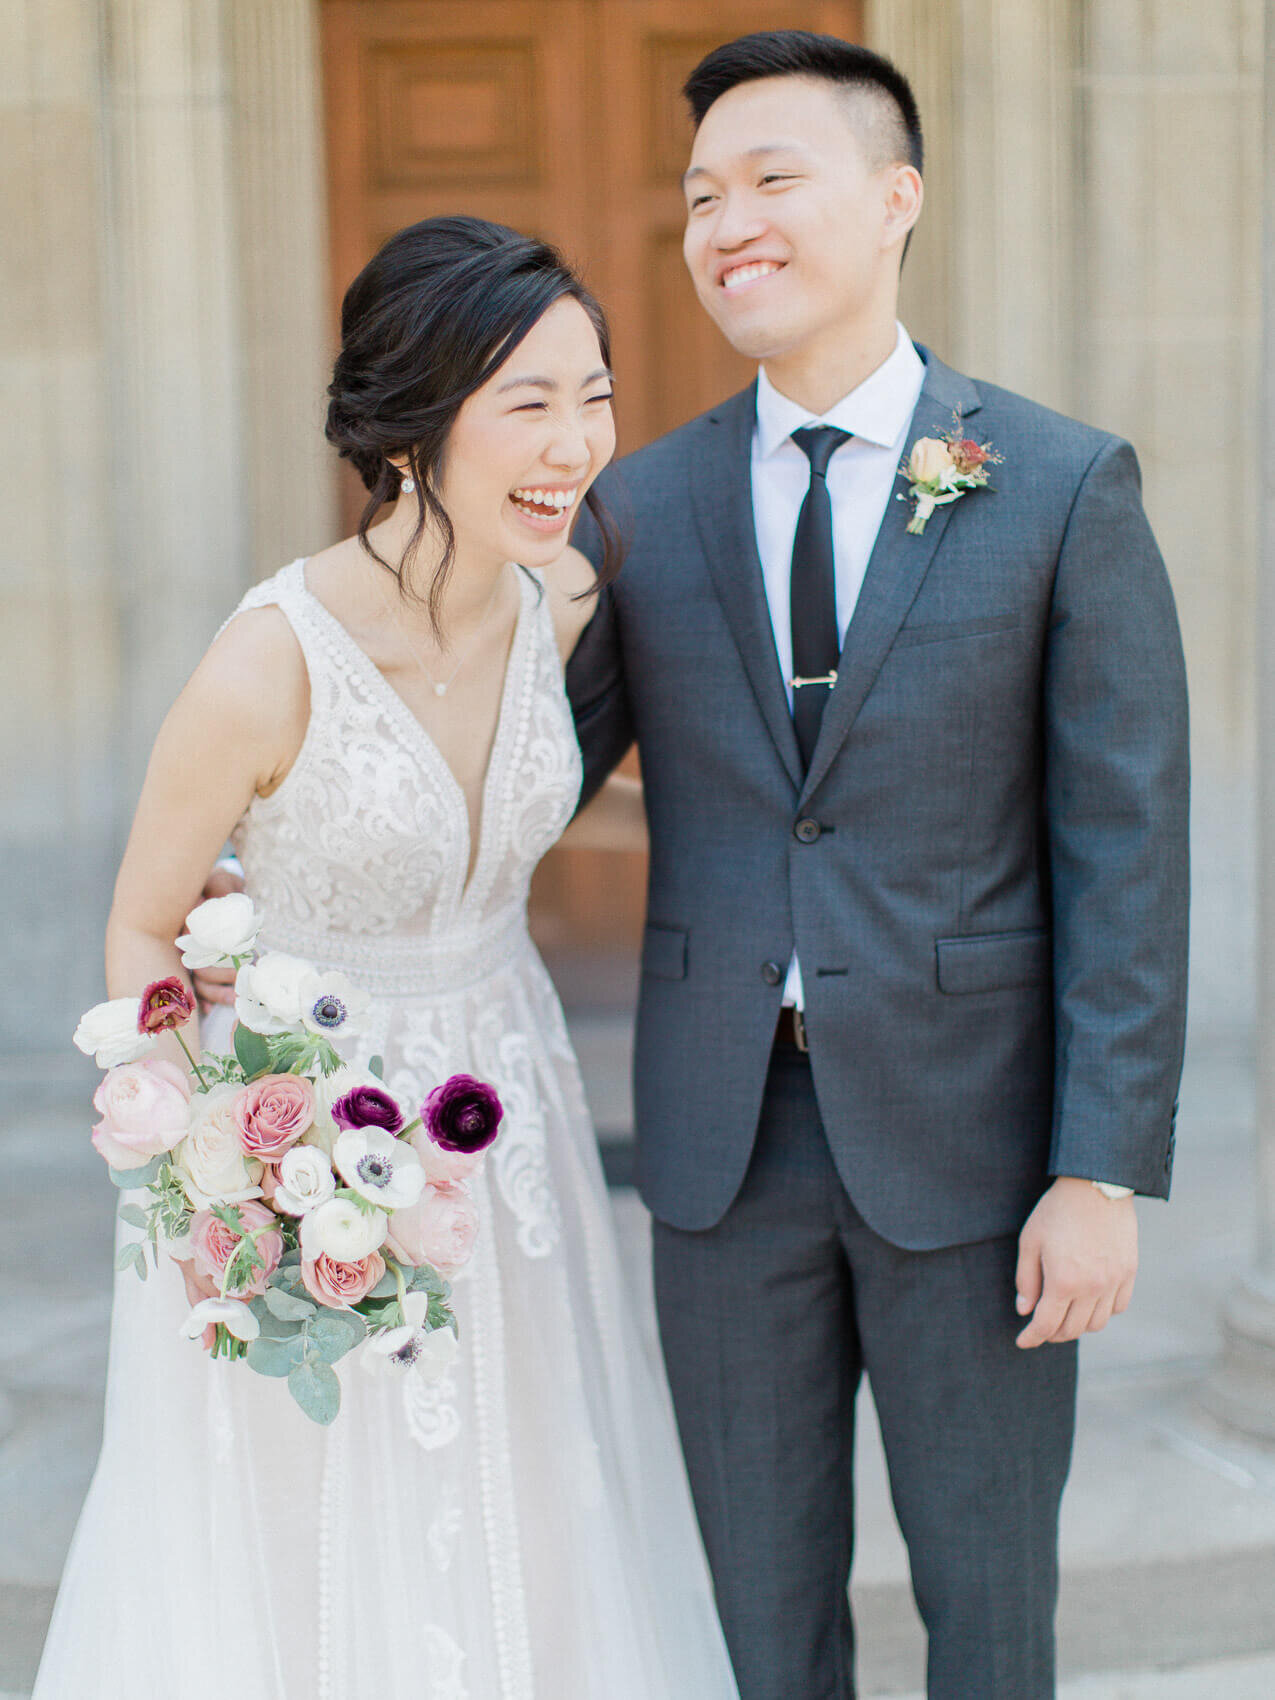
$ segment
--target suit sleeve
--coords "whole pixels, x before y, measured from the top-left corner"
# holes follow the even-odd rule
[[[597,608],[576,645],[566,667],[566,685],[583,757],[584,775],[579,808],[586,806],[627,752],[634,740],[634,729],[625,682],[619,615],[613,586],[604,586],[598,594]],[[573,539],[574,544],[598,567],[602,558],[601,538],[587,510],[582,512]]]
[[[1050,1171],[1129,1185],[1142,1194],[1168,1197],[1186,1018],[1188,887],[1188,726],[1185,669],[1176,612],[1166,571],[1142,507],[1137,460],[1130,445],[1111,438],[1090,464],[1075,499],[1058,560],[1045,659],[1046,804],[1054,931],[1055,1089]]]

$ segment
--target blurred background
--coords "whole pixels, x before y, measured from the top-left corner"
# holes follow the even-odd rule
[[[323,442],[324,395],[342,290],[385,235],[428,214],[468,210],[548,237],[581,267],[613,318],[622,449],[685,421],[752,376],[699,310],[681,261],[682,172],[690,136],[677,89],[699,56],[730,35],[785,25],[831,31],[892,55],[913,80],[926,124],[928,204],[905,271],[904,323],[948,362],[1132,439],[1181,612],[1193,696],[1195,893],[1190,1047],[1174,1208],[1146,1212],[1147,1267],[1138,1311],[1095,1343],[1065,1555],[1064,1664],[1079,1696],[1275,1693],[1275,1147],[1253,1121],[1260,985],[1275,960],[1275,917],[1256,854],[1263,772],[1275,768],[1275,724],[1260,686],[1275,622],[1259,587],[1265,507],[1263,218],[1272,28],[1255,0],[0,0],[0,373],[7,431],[0,471],[0,931],[9,965],[0,1013],[0,1145],[26,1196],[5,1202],[0,1263],[14,1335],[0,1350],[0,1689],[25,1686],[97,1439],[107,1291],[110,1192],[83,1140],[93,1070],[67,1051],[75,1018],[103,994],[100,942],[111,882],[156,725],[211,636],[248,584],[349,530],[359,499]],[[626,1187],[627,1051],[645,873],[638,858],[556,852],[536,879],[534,927],[567,1003],[637,1271],[643,1221]],[[916,1627],[869,1424],[861,1576],[870,1693],[902,1693],[919,1684]],[[28,1207],[34,1176],[50,1212],[96,1248],[87,1274],[48,1254],[49,1225]]]

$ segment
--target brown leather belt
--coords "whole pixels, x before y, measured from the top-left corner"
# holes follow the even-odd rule
[[[793,1006],[785,1005],[781,1009],[775,1035],[775,1044],[794,1048],[803,1054],[809,1052],[805,1025],[802,1013]]]

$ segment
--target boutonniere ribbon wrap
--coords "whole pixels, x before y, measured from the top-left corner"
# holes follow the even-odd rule
[[[942,438],[926,437],[917,440],[900,468],[900,475],[910,481],[907,496],[900,494],[898,499],[913,501],[913,513],[906,529],[909,534],[920,535],[936,508],[956,501],[967,492],[989,485],[989,466],[1002,462],[1002,456],[994,451],[990,443],[980,443],[964,435],[959,415],[954,429]]]

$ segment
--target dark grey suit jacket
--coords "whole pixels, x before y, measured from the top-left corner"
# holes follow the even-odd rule
[[[1003,456],[991,484],[934,513],[922,537],[906,534],[910,506],[892,499],[880,528],[809,771],[804,777],[774,646],[752,521],[750,475],[753,387],[616,465],[600,486],[630,546],[567,670],[591,794],[635,738],[640,751],[652,846],[635,1069],[639,1185],[657,1218],[683,1229],[710,1227],[725,1213],[748,1167],[790,952],[800,955],[815,1091],[841,1178],[867,1223],[897,1245],[927,1249],[1016,1231],[1053,1174],[1088,1175],[1167,1197],[1185,1023],[1188,878],[1188,751],[1184,664],[1171,590],[1140,501],[1138,467],[1130,445],[990,385],[975,384],[932,358],[907,442],[950,429],[955,411]],[[596,535],[577,539],[597,559]]]

